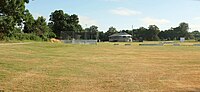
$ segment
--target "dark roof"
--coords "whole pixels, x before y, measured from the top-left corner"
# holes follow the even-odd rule
[[[131,36],[131,35],[124,32],[119,32],[121,33],[117,33],[110,36],[108,37],[120,36]]]

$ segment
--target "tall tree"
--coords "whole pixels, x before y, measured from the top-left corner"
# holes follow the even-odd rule
[[[147,33],[148,35],[147,40],[152,41],[158,41],[159,39],[158,35],[160,31],[158,27],[155,25],[150,25]]]
[[[180,35],[179,39],[181,37],[186,37],[187,40],[189,37],[189,31],[188,33],[189,28],[189,24],[184,22],[183,22],[179,24]]]
[[[179,37],[185,37],[187,39],[191,38],[190,37],[190,35],[188,31],[189,29],[189,25],[187,23],[183,22],[181,23],[180,23],[178,27],[172,28],[164,31],[160,33],[159,32],[159,37],[163,40],[177,40],[181,38]]]
[[[27,16],[27,18],[24,24],[24,28],[23,32],[26,33],[31,33],[43,38],[45,40],[49,39],[47,38],[51,38],[55,37],[55,35],[49,27],[46,22],[46,19],[43,17],[42,16],[37,18],[38,19],[34,20],[31,14],[27,14],[30,16]]]
[[[76,38],[76,35],[80,35],[82,30],[83,30],[80,24],[79,23],[79,19],[77,15],[73,14],[74,15],[70,15],[68,14],[63,12],[63,10],[57,10],[53,12],[52,12],[50,16],[50,20],[51,22],[49,23],[49,27],[52,28],[53,32],[58,36],[56,37],[64,39]],[[61,37],[64,36],[66,37]]]
[[[93,25],[89,28],[90,32],[91,39],[98,39],[99,35],[98,34],[98,27],[94,25]]]
[[[30,2],[28,1],[30,0],[1,0],[0,3],[0,33],[3,34],[12,34],[14,30],[16,25],[19,26],[21,26],[24,20],[25,16],[25,4]]]
[[[113,33],[117,33],[118,32],[115,27],[110,27],[107,32],[111,34],[112,36]]]
[[[49,30],[48,29],[47,27],[48,27],[46,23],[46,19],[43,17],[37,17],[39,18],[35,20],[34,27],[34,33],[39,36],[45,35],[44,34],[45,32]]]
[[[71,24],[75,25],[79,23],[79,20],[78,15],[74,14],[70,16],[69,15],[68,23]]]
[[[48,20],[52,21],[48,24],[52,26],[51,27],[53,31],[56,35],[59,39],[60,37],[60,35],[62,31],[66,31],[67,27],[69,27],[67,21],[67,20],[69,17],[69,15],[64,13],[63,10],[57,10],[53,12],[52,12],[50,16],[50,19]]]
[[[35,21],[31,13],[27,10],[25,12],[26,17],[25,15],[24,27],[23,32],[26,33],[33,33],[34,31],[33,27],[35,22]]]
[[[143,27],[140,27],[137,32],[138,33],[138,37],[140,37],[137,39],[142,39],[147,40],[147,34],[148,36],[147,29]]]
[[[106,33],[105,34],[105,38],[106,36],[105,40],[108,41],[109,40],[109,36],[113,34],[118,33],[118,32],[115,27],[110,27]]]
[[[197,31],[194,31],[190,33],[191,35],[192,36],[196,39],[194,40],[199,40],[200,38],[200,32],[196,30]]]

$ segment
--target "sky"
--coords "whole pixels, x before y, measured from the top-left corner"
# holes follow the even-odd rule
[[[49,19],[49,15],[56,10],[62,10],[66,13],[71,15],[76,13],[79,17],[80,24],[81,24],[83,28],[90,27],[91,25],[95,25],[99,27],[99,31],[106,31],[112,26],[116,28],[119,31],[124,29],[125,30],[135,29],[141,27],[149,28],[147,27],[150,25],[157,25],[160,29],[161,30],[166,30],[171,28],[172,27],[178,27],[181,22],[185,22],[189,24],[190,29],[189,31],[199,30],[200,31],[200,0],[56,0],[58,1],[52,0],[32,0],[34,1],[30,1],[30,3],[26,5],[26,7],[33,15],[35,19],[39,16],[44,16],[48,21]]]

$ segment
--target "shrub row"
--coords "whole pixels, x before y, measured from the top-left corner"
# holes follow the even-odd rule
[[[34,34],[20,33],[16,33],[8,36],[4,36],[3,39],[4,40],[8,41],[13,40],[21,40],[19,41],[28,40],[41,41],[43,41],[43,39],[38,36]]]

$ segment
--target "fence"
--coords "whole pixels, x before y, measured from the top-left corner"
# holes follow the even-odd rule
[[[70,44],[97,44],[97,40],[62,40],[62,42]]]

